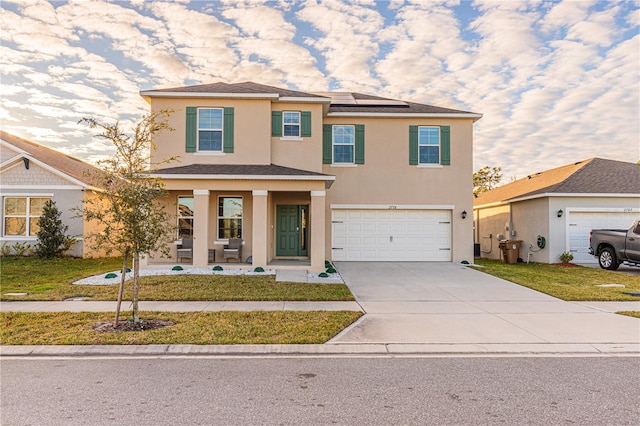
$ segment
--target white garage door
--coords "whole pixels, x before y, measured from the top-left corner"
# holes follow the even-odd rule
[[[334,261],[451,261],[451,210],[373,210],[363,209],[343,210],[332,210],[332,255]]]
[[[573,263],[597,263],[597,259],[593,256],[589,254],[590,236],[591,229],[628,229],[632,222],[640,216],[639,212],[570,212],[568,219],[569,250],[574,256]]]

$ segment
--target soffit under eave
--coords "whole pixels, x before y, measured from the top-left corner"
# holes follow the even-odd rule
[[[249,191],[256,190],[279,191],[315,191],[329,189],[334,180],[240,180],[242,179],[234,180],[226,179],[222,180],[210,179],[195,180],[185,179],[163,179],[166,190],[179,190],[183,191],[187,190],[203,189],[213,191]]]

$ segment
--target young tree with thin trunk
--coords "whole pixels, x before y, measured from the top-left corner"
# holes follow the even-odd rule
[[[126,272],[129,259],[133,259],[133,322],[140,322],[138,307],[140,257],[157,251],[166,256],[170,250],[167,244],[171,241],[174,231],[170,218],[160,201],[166,196],[167,192],[162,181],[149,175],[160,165],[176,160],[178,157],[171,157],[156,163],[151,163],[151,154],[156,148],[154,137],[164,131],[173,131],[167,121],[172,111],[162,110],[143,117],[129,133],[123,132],[118,122],[111,124],[100,123],[93,118],[83,118],[80,122],[88,125],[93,129],[97,129],[96,137],[111,142],[117,152],[111,157],[98,163],[102,171],[93,173],[91,177],[102,190],[86,200],[82,212],[85,219],[98,225],[99,232],[93,232],[87,236],[93,249],[104,250],[108,254],[117,251],[124,257],[114,326],[118,325]]]

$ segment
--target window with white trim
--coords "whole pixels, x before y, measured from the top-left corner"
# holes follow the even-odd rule
[[[178,207],[177,217],[178,239],[187,238],[193,238],[194,212],[194,196],[179,196],[177,205]]]
[[[418,129],[418,142],[419,164],[440,164],[440,127],[434,127],[420,126]]]
[[[300,112],[288,111],[283,111],[282,115],[283,121],[283,132],[282,130],[283,137],[301,137],[301,117]]]
[[[35,236],[39,230],[39,220],[46,202],[52,199],[49,197],[4,197],[4,213],[3,236]]]
[[[197,143],[198,151],[202,151],[209,152],[213,151],[222,152],[223,148],[223,108],[198,108],[197,125],[198,133],[198,139]]]
[[[333,157],[333,163],[348,164],[354,164],[355,137],[355,125],[334,125],[332,129]]]
[[[223,240],[231,238],[242,238],[242,227],[243,205],[243,201],[242,197],[229,197],[221,196],[218,200],[218,239]]]

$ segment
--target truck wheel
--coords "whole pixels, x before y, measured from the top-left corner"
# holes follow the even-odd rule
[[[617,270],[619,266],[616,257],[614,250],[608,247],[603,249],[600,253],[598,258],[600,267],[603,269],[612,270]]]

